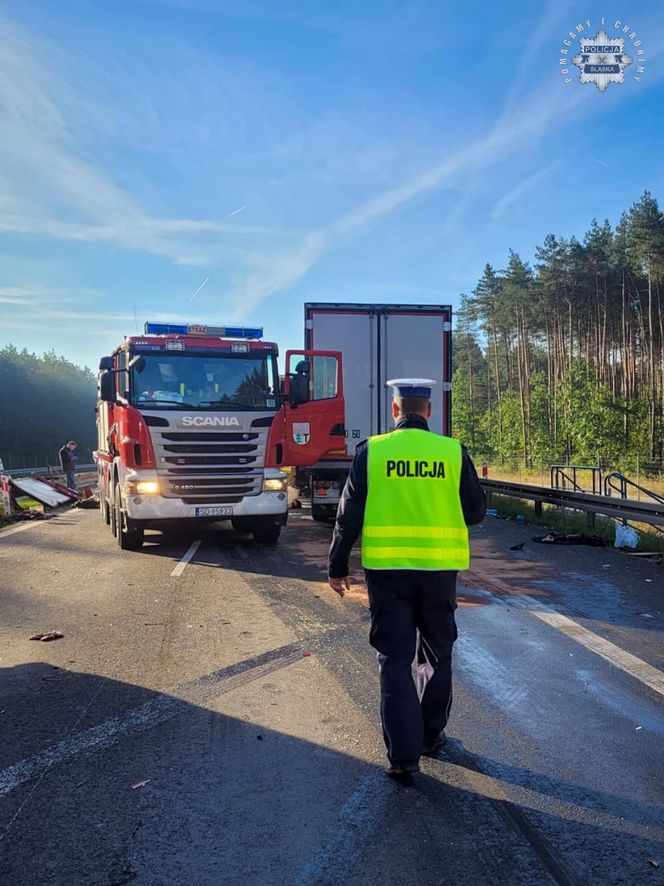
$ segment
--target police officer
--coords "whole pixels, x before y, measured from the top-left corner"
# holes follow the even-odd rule
[[[418,768],[421,754],[431,754],[442,744],[452,699],[451,653],[457,634],[455,619],[457,570],[469,568],[468,525],[479,523],[485,516],[485,498],[470,456],[457,440],[430,432],[431,390],[435,382],[429,379],[395,379],[388,382],[394,393],[392,411],[396,429],[389,433],[371,438],[359,445],[339,504],[328,566],[330,586],[342,597],[349,586],[348,567],[351,548],[362,530],[362,564],[366,572],[371,618],[370,643],[378,651],[381,691],[381,718],[389,763],[387,775],[406,782]],[[420,701],[412,672],[419,631],[421,659],[423,651],[434,670]]]

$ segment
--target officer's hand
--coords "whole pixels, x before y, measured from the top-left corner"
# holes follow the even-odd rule
[[[330,587],[342,598],[345,594],[345,590],[350,588],[350,583],[349,576],[346,576],[342,578],[335,578],[329,577],[329,583]]]

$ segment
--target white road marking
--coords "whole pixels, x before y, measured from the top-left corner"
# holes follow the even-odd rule
[[[664,697],[664,673],[635,656],[585,628],[573,620],[555,611],[546,609],[531,611],[533,615],[597,654],[609,662],[637,679]]]
[[[195,554],[202,542],[202,540],[200,539],[193,542],[171,573],[171,577],[176,577],[181,575],[187,565],[191,560]]]
[[[390,786],[384,774],[373,771],[362,779],[357,788],[346,801],[340,811],[339,819],[326,842],[316,850],[313,856],[293,880],[294,886],[302,886],[335,880],[342,869],[350,864],[358,852],[358,844],[366,843],[380,818],[380,814],[390,797]]]
[[[5,796],[36,776],[42,777],[52,766],[84,753],[93,752],[112,746],[123,736],[147,730],[182,713],[188,705],[204,706],[208,701],[250,680],[256,680],[278,669],[302,661],[302,643],[294,643],[268,651],[252,658],[244,660],[176,687],[167,695],[158,695],[126,713],[109,719],[81,732],[74,732],[42,752],[0,770],[0,798]],[[104,678],[75,724],[75,729],[109,678]]]
[[[0,540],[10,535],[40,526],[48,525],[52,520],[35,520],[4,530],[0,530]],[[80,510],[75,514],[69,514],[66,516],[80,516]]]
[[[490,581],[484,582],[484,588],[494,594],[494,599],[508,608],[523,610],[543,621],[577,642],[661,695],[664,696],[664,672],[650,665],[642,660],[582,626],[576,621],[558,612],[537,599],[525,594],[514,594],[506,593],[499,587],[494,587],[500,583]],[[478,573],[474,576],[481,584],[483,576]]]

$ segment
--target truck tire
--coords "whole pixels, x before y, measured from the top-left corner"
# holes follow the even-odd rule
[[[108,503],[108,502],[103,492],[100,487],[99,496],[99,503],[100,517],[103,525],[109,526],[111,519],[110,509]]]
[[[279,538],[281,530],[281,524],[267,522],[265,523],[261,522],[256,524],[255,524],[252,530],[254,540],[259,543],[272,544],[276,543]]]
[[[144,528],[142,524],[130,518],[122,513],[122,501],[121,497],[120,486],[116,484],[114,500],[115,521],[118,545],[123,550],[137,550],[142,546],[144,539]]]
[[[325,506],[317,505],[312,505],[312,520],[320,522],[327,522],[330,518],[329,510]]]
[[[253,527],[246,518],[239,517],[241,518],[231,518],[231,524],[234,531],[238,534],[247,534],[252,531]]]
[[[117,523],[117,514],[114,499],[113,502],[107,500],[107,507],[109,514],[109,522],[111,530],[113,537],[117,537],[118,530]]]

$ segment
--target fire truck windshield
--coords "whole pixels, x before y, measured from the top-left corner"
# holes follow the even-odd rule
[[[161,409],[231,410],[276,409],[278,405],[278,377],[273,356],[269,354],[252,356],[245,354],[193,355],[175,352],[142,354],[130,360],[130,402],[138,408]]]

